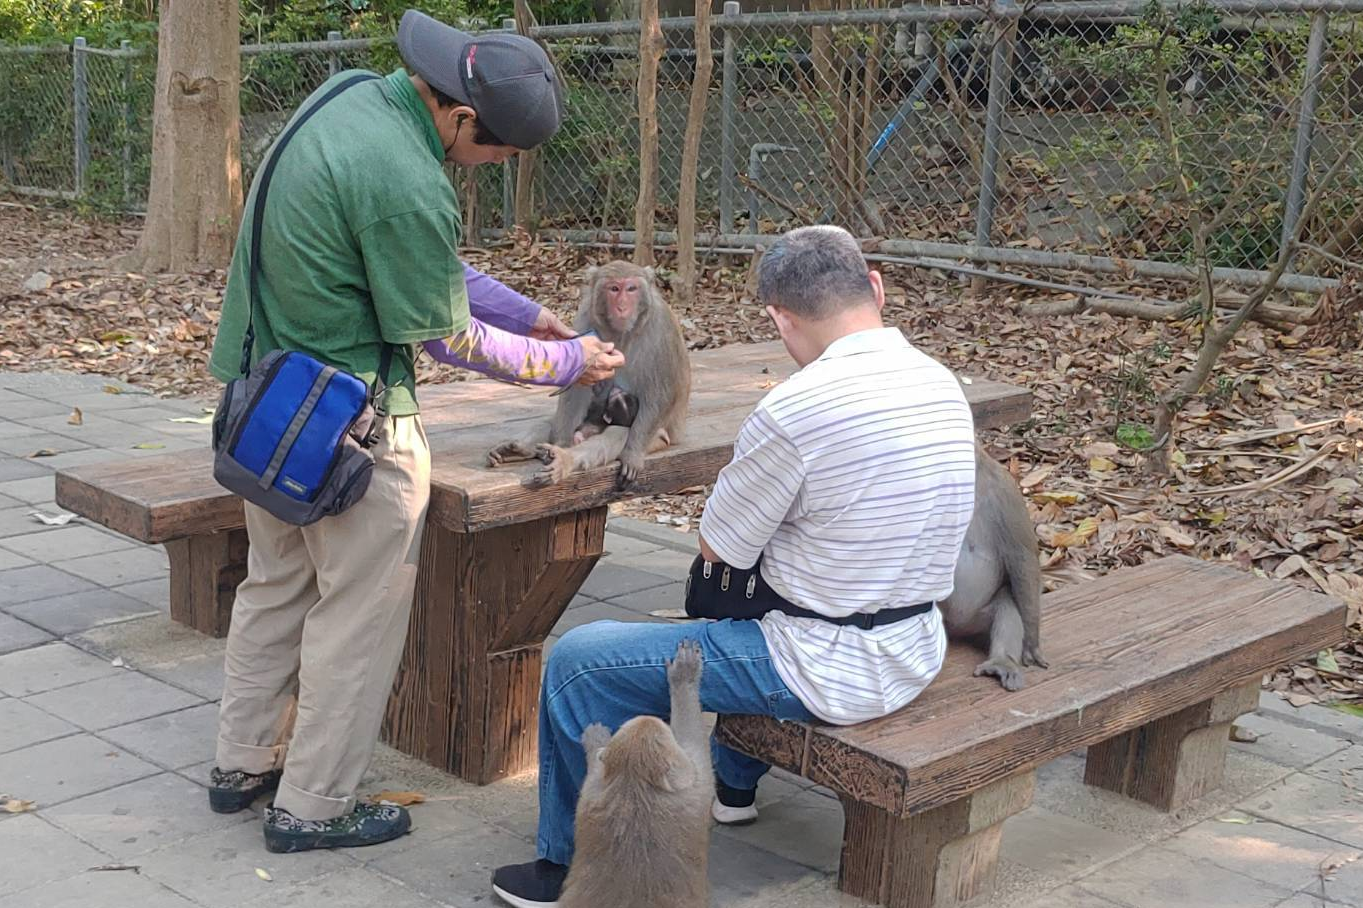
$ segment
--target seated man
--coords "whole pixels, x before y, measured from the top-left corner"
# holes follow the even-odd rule
[[[570,630],[551,651],[541,694],[538,861],[497,869],[493,890],[515,907],[555,905],[573,853],[575,805],[585,773],[583,728],[598,721],[613,731],[636,715],[668,716],[669,692],[665,665],[683,638],[696,639],[703,650],[702,707],[716,713],[765,715],[784,720],[853,724],[891,713],[913,700],[939,672],[947,647],[937,602],[952,593],[955,564],[973,511],[975,457],[973,419],[962,389],[952,374],[881,321],[884,291],[880,274],[869,270],[854,237],[836,227],[809,227],[785,234],[760,261],[758,294],[800,370],[766,396],[739,431],[732,462],[721,471],[700,525],[702,558],[746,570],[761,562],[761,576],[782,600],[818,618],[771,611],[759,620],[718,620],[683,624],[595,623]],[[754,792],[768,765],[716,744],[714,760],[718,796],[712,812],[721,824],[755,821]]]

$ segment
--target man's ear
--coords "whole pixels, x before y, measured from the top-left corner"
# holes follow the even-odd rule
[[[886,301],[883,277],[879,271],[871,270],[868,274],[868,279],[871,285],[875,306],[878,311],[882,311]]]

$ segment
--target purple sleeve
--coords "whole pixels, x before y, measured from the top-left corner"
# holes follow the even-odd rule
[[[500,379],[543,385],[569,386],[579,378],[585,367],[582,345],[577,341],[541,341],[511,333],[486,324],[474,317],[465,331],[452,337],[425,341],[422,346],[435,360],[450,365],[470,369]]]
[[[526,297],[465,263],[463,267],[471,316],[487,325],[521,335],[528,334],[539,315],[541,307]]]

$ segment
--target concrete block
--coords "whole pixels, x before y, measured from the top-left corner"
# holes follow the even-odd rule
[[[159,769],[94,736],[83,734],[57,739],[0,755],[0,778],[6,791],[11,795],[36,802],[41,809],[159,773]]]
[[[284,904],[292,908],[373,908],[378,905],[387,908],[436,908],[451,896],[446,892],[438,903],[409,890],[374,872],[362,867],[350,867],[325,876],[287,886],[248,904],[242,908],[274,908]],[[489,904],[492,900],[484,897],[482,904]]]
[[[214,759],[219,709],[216,703],[208,703],[106,729],[100,736],[147,760],[165,768],[178,770]]]
[[[7,607],[11,614],[59,636],[80,632],[105,624],[156,613],[156,609],[144,602],[106,589],[92,589],[88,591],[27,602]]]
[[[582,586],[580,592],[584,595],[597,599],[606,599],[664,585],[672,582],[671,578],[660,575],[625,567],[599,562]]]
[[[1034,806],[1006,820],[1003,825],[1000,857],[1061,879],[1072,878],[1127,853],[1134,852],[1143,846],[1139,839]]]
[[[347,857],[334,851],[314,851],[283,855],[265,851],[260,820],[236,824],[187,839],[142,857],[138,862],[144,877],[161,882],[207,908],[237,908],[256,899],[275,894],[281,889],[352,865]],[[256,873],[257,867],[272,875],[273,882],[263,881]]]
[[[1151,847],[1138,854],[1110,864],[1080,881],[1082,888],[1132,908],[1171,908],[1176,905],[1194,908],[1269,908],[1290,895],[1291,890],[1275,886],[1157,847]]]
[[[16,698],[0,698],[0,728],[4,731],[0,741],[0,752],[8,752],[78,733],[80,729],[70,723]]]
[[[57,716],[94,732],[200,704],[200,698],[142,674],[124,669],[117,675],[60,688],[29,697],[28,702]]]
[[[0,655],[33,647],[54,640],[53,635],[43,629],[11,616],[0,612]]]
[[[1254,818],[1237,810],[1184,830],[1163,845],[1169,850],[1196,860],[1214,864],[1224,869],[1293,891],[1304,888],[1316,880],[1319,867],[1359,857],[1359,850],[1270,821]]]
[[[0,572],[0,608],[40,599],[73,594],[94,589],[93,583],[47,565],[41,564]]]
[[[34,814],[25,814],[0,823],[0,855],[4,856],[3,882],[0,889],[0,904],[29,907],[35,904],[31,896],[32,888],[51,881],[61,879],[86,868],[107,863],[107,857],[92,847]]]
[[[666,585],[624,595],[607,600],[610,604],[646,615],[655,610],[664,609],[682,609],[685,602],[685,588],[683,583],[671,583]]]
[[[22,479],[0,482],[0,493],[23,503],[34,504],[53,501],[55,496],[55,479],[50,473],[34,478]]]
[[[0,690],[15,697],[25,697],[63,686],[114,675],[123,670],[112,666],[109,662],[91,655],[65,643],[57,642],[0,656]]]
[[[1363,849],[1363,796],[1340,785],[1311,775],[1298,773],[1259,794],[1245,799],[1238,806],[1240,810],[1355,847]]]
[[[195,904],[160,884],[143,878],[133,871],[109,872],[94,870],[84,870],[74,876],[32,889],[24,893],[23,908],[196,908]]]
[[[4,548],[26,556],[35,560],[50,561],[57,558],[70,559],[125,550],[137,544],[132,540],[103,531],[92,526],[74,523],[54,531],[59,535],[38,532],[5,538]]]
[[[168,575],[168,557],[163,548],[140,547],[133,549],[54,562],[52,566],[107,587],[112,587]]]
[[[186,840],[205,833],[257,819],[253,813],[217,814],[209,809],[205,790],[174,773],[165,773],[61,804],[44,812],[45,818],[121,861],[133,863],[142,855],[169,846],[177,847]]]

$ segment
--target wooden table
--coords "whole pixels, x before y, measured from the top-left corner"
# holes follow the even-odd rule
[[[585,473],[550,489],[532,489],[524,482],[537,464],[489,470],[483,457],[494,444],[523,430],[529,420],[546,418],[554,405],[546,390],[528,390],[484,380],[421,388],[419,394],[432,453],[431,496],[410,630],[382,733],[388,743],[470,781],[484,783],[532,768],[536,762],[538,697],[543,642],[602,553],[608,503],[625,498],[674,491],[711,482],[729,460],[739,425],[763,395],[794,368],[779,342],[712,349],[694,354],[690,421],[682,443],[649,457],[638,484],[623,494],[615,488],[616,465]],[[57,503],[142,542],[166,544],[171,558],[172,617],[208,633],[226,634],[234,589],[244,576],[246,545],[241,503],[212,480],[210,454],[206,451],[71,468],[57,475]],[[1030,391],[978,378],[965,385],[978,428],[993,427],[1024,420],[1030,412]]]

